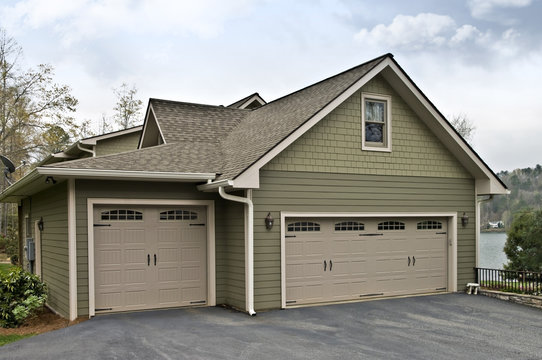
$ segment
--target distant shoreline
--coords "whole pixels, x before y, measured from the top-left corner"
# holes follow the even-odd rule
[[[483,233],[506,233],[506,229],[502,228],[492,228],[490,229],[480,229],[480,232]]]

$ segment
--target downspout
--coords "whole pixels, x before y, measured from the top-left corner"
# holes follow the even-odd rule
[[[82,151],[87,152],[92,154],[92,157],[96,157],[96,152],[93,150],[88,149],[81,146],[80,142],[77,143],[77,148]]]
[[[227,200],[243,203],[247,205],[248,212],[247,215],[247,231],[246,254],[246,271],[247,273],[245,286],[247,295],[247,300],[246,309],[249,315],[256,315],[254,308],[254,250],[253,252],[254,244],[254,228],[253,219],[254,209],[252,199],[231,195],[226,193],[223,186],[219,186],[218,191],[221,197]]]

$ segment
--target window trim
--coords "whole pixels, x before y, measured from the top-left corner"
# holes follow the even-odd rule
[[[363,92],[361,95],[361,117],[362,119],[361,130],[362,150],[386,152],[391,152],[392,150],[391,132],[392,124],[392,97],[387,95],[383,95]],[[382,145],[378,145],[378,143],[368,142],[365,141],[365,125],[366,121],[365,114],[365,102],[368,100],[373,100],[385,103],[384,136],[384,142]]]

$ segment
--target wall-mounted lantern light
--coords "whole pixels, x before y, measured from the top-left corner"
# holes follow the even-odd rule
[[[44,224],[43,219],[41,216],[40,219],[38,222],[38,228],[40,232],[43,231],[44,227]]]
[[[55,184],[58,182],[51,176],[47,176],[45,182],[46,184],[53,183],[51,184]]]
[[[274,220],[271,215],[269,212],[265,219],[265,225],[268,230],[272,229]]]
[[[463,227],[466,227],[468,224],[469,219],[468,215],[464,212],[461,218],[461,222]]]

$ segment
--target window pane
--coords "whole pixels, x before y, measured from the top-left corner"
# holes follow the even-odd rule
[[[372,123],[374,124],[366,124],[365,127],[365,141],[370,142],[374,142],[383,143],[383,124],[376,124]]]
[[[373,122],[379,122],[384,123],[385,119],[384,114],[384,102],[366,101],[365,103],[366,117],[366,121]]]

